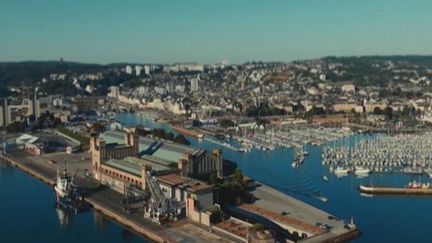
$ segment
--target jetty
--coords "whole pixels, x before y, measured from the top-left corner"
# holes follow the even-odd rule
[[[236,152],[246,152],[247,150],[243,148],[238,148],[226,142],[221,142],[214,139],[208,137],[204,137],[204,140],[215,144],[228,149],[232,150]]]
[[[236,211],[241,214],[243,212],[247,214],[254,214],[266,218],[282,228],[290,232],[299,236],[305,237],[297,242],[342,242],[356,238],[360,235],[359,229],[354,225],[341,220],[330,214],[303,202],[257,181],[257,187],[251,191],[256,200],[253,204],[243,204],[237,207]]]

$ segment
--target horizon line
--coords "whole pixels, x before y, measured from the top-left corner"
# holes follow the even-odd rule
[[[92,62],[72,60],[68,61],[61,57],[56,60],[54,59],[32,59],[13,61],[0,61],[0,64],[10,63],[17,64],[21,63],[42,62],[59,62],[62,58],[64,63],[72,63],[88,65],[98,65],[102,66],[119,65],[121,64],[126,65],[135,65],[139,64],[144,65],[164,65],[187,64],[191,64],[212,65],[219,64],[225,61],[227,61],[228,65],[241,65],[249,63],[282,63],[303,62],[310,61],[319,60],[327,58],[354,58],[377,57],[432,57],[432,54],[367,54],[361,55],[328,55],[319,57],[311,58],[288,60],[284,61],[278,60],[252,60],[240,62],[234,62],[232,63],[227,60],[221,60],[223,61],[218,62],[208,63],[203,63],[195,61],[177,61],[169,63],[147,62],[133,62],[129,61],[109,62],[105,63],[101,62]]]

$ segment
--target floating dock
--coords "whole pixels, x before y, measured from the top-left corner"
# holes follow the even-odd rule
[[[363,193],[370,194],[391,195],[428,195],[432,196],[432,188],[416,188],[396,187],[390,187],[372,186],[368,186],[360,185],[359,187],[359,191]]]
[[[232,150],[236,152],[245,152],[247,151],[243,148],[237,148],[228,143],[224,142],[221,142],[211,138],[205,137],[204,136],[204,140],[215,144],[228,149]]]

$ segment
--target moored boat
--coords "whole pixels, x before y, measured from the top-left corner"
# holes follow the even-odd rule
[[[385,194],[389,195],[393,194],[394,195],[432,195],[432,187],[430,183],[426,184],[423,184],[415,182],[411,182],[405,187],[384,187],[380,186],[364,185],[360,185],[359,187],[359,191],[363,193],[374,194],[381,194],[385,195]]]
[[[371,170],[366,168],[360,167],[356,167],[354,170],[355,175],[359,176],[363,176],[368,175],[371,171]]]
[[[337,168],[333,170],[333,173],[338,176],[347,175],[349,175],[347,174],[351,171],[349,169],[342,167],[338,166]]]
[[[57,173],[57,178],[56,182],[53,186],[54,191],[57,204],[65,208],[65,209],[69,209],[77,213],[86,209],[87,209],[87,205],[85,203],[83,199],[82,194],[79,189],[74,183],[74,179],[78,171],[78,169],[73,176],[69,176],[67,172],[66,167],[62,173]]]

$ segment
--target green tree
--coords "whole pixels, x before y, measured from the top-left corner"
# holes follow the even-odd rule
[[[174,139],[173,141],[177,143],[182,144],[188,145],[190,144],[190,140],[189,142],[184,135],[180,134],[178,134]]]
[[[237,168],[236,168],[233,177],[234,175],[234,179],[237,183],[242,184],[243,180],[243,175],[241,169]]]
[[[235,126],[235,124],[232,120],[228,119],[222,119],[220,122],[220,126],[224,128],[227,128]]]
[[[103,132],[106,130],[105,126],[103,126],[100,122],[96,122],[92,125],[91,129],[93,133],[94,132],[98,134],[102,133]]]
[[[211,174],[209,177],[209,184],[214,185],[218,184],[219,180],[216,174]]]
[[[383,110],[381,108],[377,107],[376,106],[373,110],[373,114],[378,115],[382,115],[383,114]]]
[[[383,112],[386,120],[388,121],[392,120],[393,116],[393,109],[391,107],[387,106],[384,110]]]
[[[7,132],[12,133],[17,133],[22,132],[24,131],[24,127],[23,127],[22,123],[18,122],[19,121],[14,121],[14,122],[8,125],[7,128]]]

